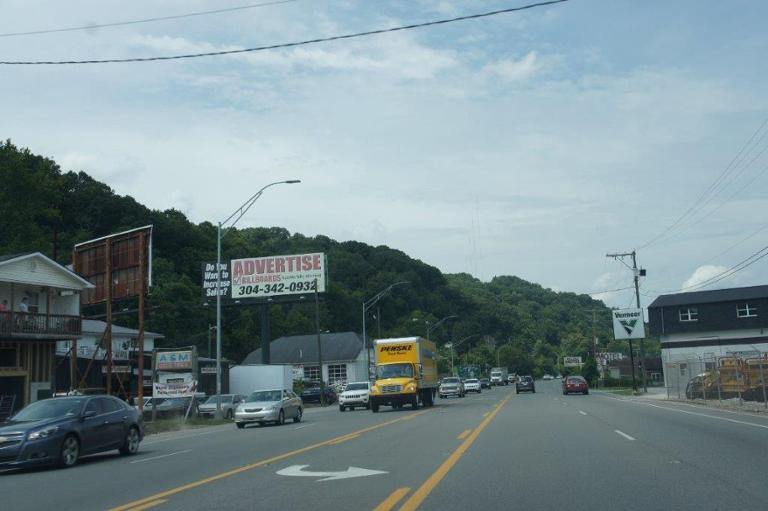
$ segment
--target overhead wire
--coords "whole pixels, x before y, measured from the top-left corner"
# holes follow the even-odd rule
[[[181,14],[140,19],[116,22],[68,27],[53,29],[46,29],[27,31],[0,33],[0,38],[68,32],[98,29],[111,27],[150,23],[155,22],[217,14],[256,8],[296,2],[300,0],[275,0],[265,2],[219,9]]]
[[[229,55],[293,47],[362,37],[439,25],[521,11],[563,3],[570,0],[551,0],[512,8],[508,8],[438,20],[367,31],[286,43],[281,43],[255,47],[208,52],[163,56],[105,59],[71,60],[46,60],[32,61],[10,60],[0,61],[0,65],[66,65],[89,64],[125,63],[163,61]]]
[[[705,206],[722,189],[718,190],[729,176],[736,170],[748,153],[752,151],[754,147],[761,142],[768,132],[763,132],[764,128],[768,125],[768,117],[763,122],[739,150],[736,155],[719,175],[695,200],[680,216],[658,234],[649,240],[637,247],[638,250],[651,246],[667,238],[667,234],[678,228],[681,223],[695,212]],[[755,143],[755,141],[760,134],[760,138]]]

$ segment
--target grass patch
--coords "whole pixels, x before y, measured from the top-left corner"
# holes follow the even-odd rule
[[[232,421],[222,419],[222,420],[200,418],[196,417],[191,417],[184,423],[183,416],[158,419],[153,422],[151,420],[145,421],[145,432],[147,435],[171,431],[179,431],[228,424],[232,424]]]
[[[630,388],[611,387],[607,388],[601,388],[603,387],[594,389],[597,390],[614,394],[630,396],[633,395],[633,390]]]

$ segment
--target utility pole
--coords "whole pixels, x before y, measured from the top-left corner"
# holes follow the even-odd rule
[[[633,263],[631,268],[633,272],[633,276],[636,299],[636,308],[641,309],[639,289],[639,277],[646,275],[646,269],[638,269],[636,259],[636,250],[631,251],[633,252],[623,253],[606,254],[606,257],[610,257],[623,262],[623,257],[631,257]],[[640,357],[642,368],[641,374],[644,392],[647,392],[646,372],[644,365],[645,350],[644,347],[644,337],[640,341]],[[637,386],[635,378],[635,368],[633,348],[631,339],[629,338],[630,356],[632,367],[632,372],[633,390],[637,391]]]

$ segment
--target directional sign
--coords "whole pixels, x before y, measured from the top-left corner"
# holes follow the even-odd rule
[[[294,465],[275,472],[279,475],[297,477],[307,477],[320,478],[317,482],[345,479],[359,477],[363,477],[389,473],[385,471],[372,470],[356,467],[349,467],[343,471],[333,471],[323,472],[303,471],[309,465]]]
[[[641,339],[645,337],[645,332],[643,314],[643,310],[639,308],[625,309],[612,310],[614,333],[616,339]]]
[[[573,356],[569,357],[563,357],[563,362],[564,367],[579,367],[583,365],[582,360],[580,356]]]

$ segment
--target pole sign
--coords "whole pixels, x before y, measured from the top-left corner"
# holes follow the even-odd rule
[[[326,259],[323,253],[239,259],[231,261],[232,276],[231,293],[231,299],[248,298],[261,298],[319,292],[323,293],[326,289]]]
[[[573,356],[571,357],[563,357],[563,363],[564,367],[579,367],[583,365],[581,356]]]
[[[215,301],[216,297],[216,291],[218,279],[216,269],[216,261],[204,263],[202,267],[203,279],[202,284],[204,301]],[[229,263],[223,261],[220,266],[221,273],[220,290],[220,294],[222,298],[229,297],[230,293],[231,278],[229,270]]]
[[[192,369],[192,351],[176,351],[158,352],[157,359],[156,370]]]
[[[645,338],[645,334],[643,310],[639,308],[634,308],[630,309],[622,309],[612,310],[614,333],[615,339],[640,339]]]

